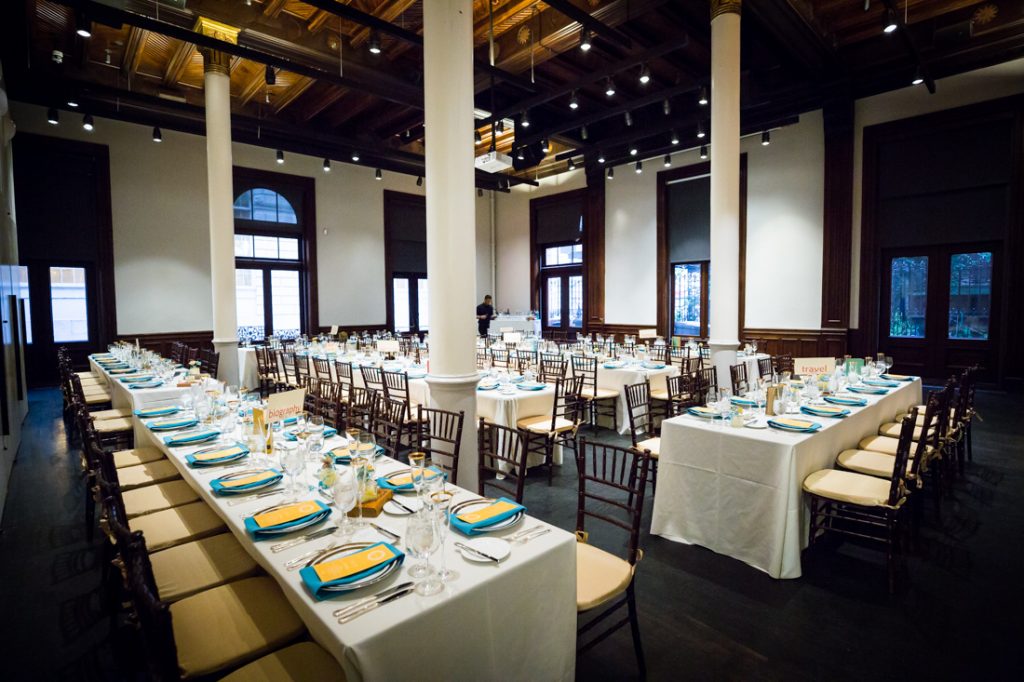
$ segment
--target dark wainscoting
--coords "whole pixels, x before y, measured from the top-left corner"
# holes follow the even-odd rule
[[[846,354],[847,344],[847,329],[794,330],[778,329],[763,329],[745,328],[740,335],[744,343],[754,339],[758,340],[758,350],[773,355],[785,354],[795,357],[841,357]]]
[[[372,333],[377,332],[384,331],[389,328],[383,324],[369,324],[367,325],[338,325],[338,332],[347,334],[358,333],[365,331]],[[323,326],[319,327],[319,334],[329,334],[331,330],[331,325]]]
[[[176,332],[141,334],[120,334],[117,339],[133,343],[137,340],[142,347],[159,353],[164,356],[168,355],[174,342],[182,342],[191,347],[212,348],[213,331],[191,331],[187,332]]]

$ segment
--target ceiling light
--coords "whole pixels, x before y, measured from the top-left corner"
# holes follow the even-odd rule
[[[597,161],[602,164],[604,164],[606,160],[603,151],[599,151]]]
[[[75,13],[76,25],[76,31],[77,35],[83,38],[91,38],[91,22],[83,11],[79,11]]]
[[[549,142],[546,137],[541,140],[541,149],[545,154],[549,152],[550,151],[550,147]]]
[[[520,124],[523,128],[527,128],[531,125],[526,111],[524,110],[521,116]]]
[[[704,130],[702,122],[698,122],[698,127],[696,136],[698,139],[702,139],[706,137],[706,134]]]
[[[276,153],[276,162],[279,164],[284,164],[285,160],[284,156],[284,152],[281,150],[277,150]]]
[[[153,128],[152,134],[152,138],[153,142],[159,143],[163,141],[161,129],[158,126]]]
[[[764,130],[761,135],[761,146],[768,146],[770,143],[770,130]]]
[[[94,124],[93,117],[89,114],[84,114],[82,122],[83,129],[90,132],[94,130]]]
[[[701,106],[706,106],[709,102],[707,94],[707,88],[702,86],[700,89],[698,100],[698,104]]]
[[[324,158],[323,161],[323,172],[327,173],[331,172],[331,162],[329,158]]]
[[[608,171],[607,175],[607,179],[610,180],[614,179],[614,168],[609,168]]]
[[[625,112],[624,117],[625,123],[627,127],[631,127],[633,123],[633,120],[630,112],[629,111]]]
[[[276,84],[276,73],[273,67],[268,64],[265,68],[265,82],[268,86],[272,86]]]
[[[382,180],[382,171],[380,168],[376,168],[378,169],[375,169],[375,180],[379,181]]]
[[[351,160],[354,162],[359,162],[360,158],[358,151],[353,151],[351,155]]]
[[[666,97],[663,101],[662,107],[664,115],[669,116],[671,113],[671,106],[670,102]]]
[[[47,122],[52,125],[59,125],[59,114],[56,108],[51,107],[47,111]]]
[[[517,149],[516,158],[519,160],[525,160],[525,154],[522,146],[521,146]]]
[[[643,172],[642,163],[643,162],[638,160],[635,165],[635,173],[640,174]]]
[[[381,53],[381,44],[379,35],[376,31],[372,31],[368,40],[368,48],[369,52],[376,55]]]
[[[79,105],[76,98],[70,96],[67,102],[67,106],[68,106],[72,108],[77,108]]]
[[[667,167],[671,167],[671,155],[667,153],[664,157],[664,165],[667,169]]]
[[[479,130],[475,130],[474,133],[474,137],[475,143],[479,143],[478,144],[482,142],[482,136]]]
[[[898,27],[896,21],[895,13],[890,8],[886,12],[883,27],[883,33],[890,34],[896,31]]]
[[[579,100],[576,91],[572,91],[569,103],[570,109],[575,110],[579,108]]]
[[[504,119],[502,119],[497,122],[497,124],[496,128],[498,133],[504,133],[505,129]]]
[[[587,128],[585,125],[581,127],[580,131],[581,139],[585,141],[589,138],[589,133]]]
[[[924,82],[920,67],[918,67],[915,72],[915,75],[912,81],[912,85],[919,85]]]
[[[699,153],[699,158],[705,161],[708,157],[707,145],[701,145]]]
[[[606,81],[606,87],[605,92],[606,96],[610,97],[614,96],[616,92],[613,79],[609,76]]]
[[[586,52],[590,50],[592,46],[590,31],[584,27],[581,29],[580,48],[582,51]]]
[[[677,132],[674,130],[671,131],[671,136],[670,141],[672,145],[678,145],[680,141]]]
[[[576,166],[574,161],[571,157],[568,161],[568,170],[572,171],[576,169]]]
[[[646,64],[642,64],[640,69],[639,78],[639,82],[643,85],[645,85],[649,82],[651,77],[649,68]]]
[[[416,185],[419,187],[423,185],[423,180],[422,176],[418,176],[416,181]]]
[[[638,154],[638,150],[636,146],[635,145],[630,147],[629,152],[631,156],[635,156]]]

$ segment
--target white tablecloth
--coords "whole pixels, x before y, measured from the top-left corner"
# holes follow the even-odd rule
[[[209,481],[219,475],[216,468],[196,471],[188,467],[183,457],[203,446],[170,449],[146,428],[146,440],[138,444],[160,447],[207,504],[214,508],[244,547],[278,583],[315,640],[341,663],[349,680],[574,680],[576,627],[575,536],[557,529],[526,544],[513,546],[512,555],[499,566],[470,563],[457,555],[453,542],[465,539],[454,530],[446,542],[446,559],[461,575],[439,595],[428,597],[411,595],[375,610],[343,626],[330,613],[341,606],[367,595],[363,592],[315,603],[302,583],[298,572],[287,572],[282,565],[290,559],[330,544],[333,538],[322,538],[273,555],[268,548],[274,541],[255,541],[244,531],[243,516],[280,501],[281,497],[266,498],[231,507],[210,492]],[[414,561],[410,557],[394,576],[370,588],[372,593],[407,580],[408,568]],[[405,518],[382,515],[375,522],[399,534],[406,533]],[[382,458],[377,469],[381,473],[402,467],[399,463]],[[353,538],[375,541],[383,539],[370,529]],[[519,528],[545,524],[529,516]],[[460,489],[454,503],[476,496]],[[325,444],[329,448],[343,441],[335,436]]]
[[[630,431],[625,386],[644,382],[645,377],[649,377],[651,389],[665,389],[667,377],[678,375],[679,368],[668,364],[664,369],[644,369],[637,367],[630,367],[607,369],[599,362],[597,368],[597,388],[602,389],[608,389],[615,390],[619,393],[616,406],[618,433],[627,435]]]
[[[801,482],[812,472],[833,466],[835,458],[843,449],[854,447],[863,437],[877,433],[880,424],[893,420],[897,414],[923,401],[920,379],[893,389],[886,396],[867,396],[868,406],[851,409],[852,414],[845,419],[813,418],[824,426],[815,434],[799,434],[767,429],[734,428],[685,414],[663,422],[657,489],[655,495],[651,532],[675,541],[700,545],[755,566],[775,578],[797,578],[801,576],[800,552],[807,544],[809,517]]]
[[[108,373],[90,357],[90,371],[95,375],[102,378],[111,394],[112,408],[128,408],[134,411],[144,407],[176,404],[180,403],[181,397],[188,389],[172,385],[165,385],[160,387],[148,389],[130,389],[125,383],[118,380],[117,376]],[[136,420],[134,431],[135,441],[137,444],[144,435],[145,428]]]
[[[761,359],[771,358],[771,355],[764,353],[758,353],[753,355],[739,354],[737,357],[737,363],[742,362],[746,365],[747,381],[751,381],[756,378],[760,377],[760,372],[758,362]],[[768,378],[770,379],[770,374]]]

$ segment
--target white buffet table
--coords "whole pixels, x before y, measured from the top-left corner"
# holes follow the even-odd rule
[[[807,545],[808,513],[801,482],[813,471],[833,467],[835,457],[844,449],[855,447],[862,438],[876,433],[880,424],[894,420],[897,414],[922,401],[922,382],[918,379],[891,390],[886,396],[866,395],[868,406],[849,408],[852,414],[844,419],[812,417],[824,427],[814,434],[789,433],[771,429],[734,428],[687,414],[663,421],[657,487],[654,502],[651,532],[675,541],[700,545],[745,562],[777,578],[797,578],[801,576],[800,551]]]
[[[461,574],[439,595],[424,597],[413,594],[340,626],[331,614],[338,607],[408,579],[411,557],[395,574],[369,590],[319,602],[312,600],[297,571],[289,572],[283,566],[290,559],[329,545],[334,538],[321,538],[273,555],[269,548],[275,541],[255,541],[244,531],[243,516],[280,501],[280,497],[258,499],[233,507],[210,491],[209,481],[224,472],[217,467],[195,470],[188,467],[184,456],[205,446],[170,448],[146,428],[147,439],[137,444],[159,447],[203,500],[216,511],[243,546],[279,585],[315,640],[341,663],[349,680],[570,680],[574,679],[576,612],[575,536],[558,529],[522,545],[514,545],[511,556],[499,566],[471,563],[458,556],[453,543],[465,538],[453,531],[446,542],[447,562]],[[381,515],[375,522],[402,536],[407,531],[405,518]],[[404,467],[400,463],[383,458],[378,463],[379,474]],[[376,532],[367,528],[352,539],[382,540]],[[458,488],[454,504],[476,495]],[[519,528],[545,524],[532,517],[527,517]],[[327,449],[344,441],[336,436],[325,443]]]

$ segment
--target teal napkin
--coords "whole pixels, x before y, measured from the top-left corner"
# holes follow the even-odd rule
[[[323,520],[327,518],[331,512],[330,508],[325,504],[317,500],[313,500],[318,510],[307,515],[289,522],[265,527],[261,527],[256,524],[253,516],[246,517],[244,521],[244,526],[249,533],[258,538],[265,533],[281,531],[294,526],[301,524],[318,515],[323,515]]]
[[[327,599],[334,594],[325,588],[349,584],[365,577],[379,573],[395,563],[401,564],[404,560],[404,554],[392,545],[385,542],[380,542],[359,551],[363,552],[372,550],[378,547],[385,547],[393,553],[394,557],[387,561],[373,566],[367,570],[327,582],[321,581],[314,567],[308,566],[301,569],[299,573],[304,583],[317,600]]]
[[[200,443],[220,436],[220,431],[213,429],[205,429],[193,433],[177,435],[171,435],[164,437],[164,443],[169,446],[180,446]]]
[[[411,480],[407,483],[399,485],[395,485],[389,482],[386,477],[381,477],[376,480],[379,487],[395,491],[410,491],[414,490],[414,486]],[[446,475],[442,470],[435,466],[432,466],[427,468],[446,479]]]
[[[450,513],[450,520],[451,526],[455,528],[465,535],[470,536],[479,535],[488,527],[501,522],[513,516],[521,511],[525,511],[525,507],[503,497],[496,501],[506,502],[514,506],[512,508],[502,513],[475,523],[468,523],[458,518],[456,514]]]

